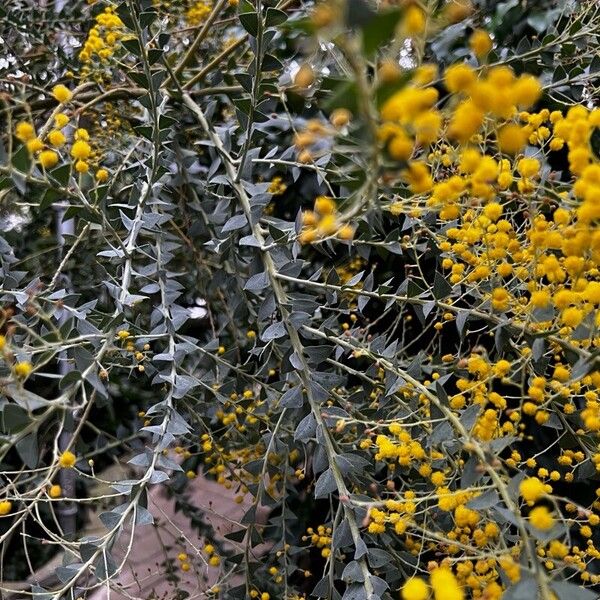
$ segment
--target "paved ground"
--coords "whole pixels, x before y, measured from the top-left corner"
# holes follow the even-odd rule
[[[148,507],[160,527],[149,525],[137,528],[129,557],[117,581],[122,587],[122,593],[114,590],[100,589],[90,596],[90,600],[176,600],[178,590],[188,591],[191,598],[204,597],[204,592],[217,582],[220,569],[207,566],[206,555],[202,550],[206,542],[189,525],[189,520],[180,513],[175,513],[174,501],[167,498],[160,486],[156,486],[150,491]],[[213,526],[218,537],[240,528],[238,523],[248,506],[234,502],[235,494],[212,481],[199,476],[190,483],[189,488],[194,504],[205,512],[207,521]],[[168,581],[165,575],[166,569],[165,558],[171,558],[181,581],[177,584]],[[113,552],[115,559],[120,560],[129,542],[130,531],[126,531],[120,536],[119,545]],[[187,552],[192,569],[186,573],[179,568],[180,562],[177,558],[179,552]],[[106,531],[97,518],[90,525],[91,533]]]

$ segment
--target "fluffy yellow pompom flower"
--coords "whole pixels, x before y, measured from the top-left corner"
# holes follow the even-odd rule
[[[316,198],[314,207],[316,211],[322,215],[329,215],[334,213],[336,209],[336,204],[334,200],[326,196],[320,196]]]
[[[494,222],[499,219],[503,212],[503,206],[496,202],[492,202],[485,206],[483,212],[485,216]]]
[[[89,168],[89,167],[88,163],[82,160],[78,160],[75,165],[75,168],[78,173],[84,173],[88,172]]]
[[[56,100],[57,100],[62,104],[69,101],[73,96],[73,94],[69,88],[65,86],[61,83],[60,83],[52,88],[52,94]]]
[[[476,29],[470,37],[469,42],[470,47],[476,57],[481,58],[487,55],[491,51],[493,44],[488,32],[482,29]]]
[[[52,90],[52,95],[57,101],[61,103],[65,103],[69,101],[72,97],[72,92],[65,86],[61,84],[57,84],[59,85],[54,86]]]
[[[547,507],[543,506],[538,506],[531,510],[529,516],[530,524],[534,527],[541,530],[549,530],[554,526],[555,522],[554,518],[551,512]]]
[[[95,176],[97,180],[98,181],[102,183],[108,180],[109,174],[107,170],[105,169],[98,169],[96,172]]]
[[[59,498],[62,494],[62,489],[60,485],[56,484],[51,486],[48,493],[51,498]]]
[[[15,127],[15,136],[22,142],[26,142],[34,139],[36,135],[35,130],[32,124],[24,121],[18,122]]]
[[[472,101],[468,100],[462,102],[458,105],[450,122],[448,133],[450,137],[457,140],[462,143],[466,142],[479,130],[483,123],[485,115],[482,110],[477,107]]]
[[[569,307],[562,311],[560,318],[561,320],[566,326],[575,328],[582,322],[584,315],[583,311],[576,307]]]
[[[446,567],[440,567],[431,572],[431,583],[434,593],[435,600],[464,600],[464,593],[452,571]]]
[[[44,145],[42,141],[38,138],[34,138],[26,142],[26,144],[28,151],[32,154],[36,153],[44,148]]]
[[[425,30],[426,24],[426,15],[422,9],[415,5],[412,5],[407,8],[402,24],[403,29],[408,36],[421,34]]]
[[[476,75],[472,67],[465,64],[457,64],[449,67],[445,73],[444,80],[446,87],[450,92],[455,93],[467,90],[476,80]]]
[[[63,468],[71,468],[75,465],[77,460],[76,455],[69,451],[66,451],[60,455],[59,460],[59,465]]]
[[[50,131],[48,135],[48,141],[52,146],[59,147],[63,146],[66,142],[66,138],[64,134],[58,129],[53,129],[55,130]]]
[[[545,485],[538,477],[525,478],[520,484],[519,491],[521,496],[528,502],[535,502],[545,496],[547,492]]]
[[[429,589],[424,580],[418,577],[413,577],[405,583],[402,589],[402,600],[426,600],[429,596]]]
[[[18,362],[14,365],[13,369],[16,376],[23,379],[27,377],[31,373],[33,368],[31,363],[27,361],[21,361],[23,362]]]
[[[41,152],[38,158],[40,164],[45,168],[52,168],[57,164],[59,159],[58,155],[55,151],[51,150],[46,150]]]
[[[523,158],[518,162],[517,167],[518,172],[524,177],[529,178],[536,176],[539,172],[540,164],[538,160],[533,158]]]
[[[497,137],[497,142],[500,150],[504,153],[514,155],[521,151],[527,142],[527,136],[523,128],[516,124],[512,123],[505,125],[498,130]]]
[[[529,75],[521,75],[515,83],[512,90],[513,98],[517,105],[523,108],[528,108],[534,105],[540,97],[542,93],[542,88],[540,83],[536,77]]]
[[[507,291],[503,288],[495,288],[492,293],[492,305],[495,311],[506,311],[508,308],[510,300],[510,296]]]
[[[444,6],[444,15],[450,23],[456,23],[468,17],[474,10],[471,0],[451,0]]]
[[[89,139],[89,132],[84,128],[78,128],[75,133],[75,139],[77,140],[81,140],[88,141]]]
[[[77,140],[73,145],[71,149],[71,155],[74,159],[85,160],[90,156],[91,152],[91,147],[86,141],[82,140]]]
[[[405,161],[409,159],[413,152],[414,147],[410,138],[403,133],[399,133],[393,137],[389,143],[387,149],[392,159]]]
[[[12,502],[8,500],[2,500],[4,501],[0,501],[0,516],[4,516],[10,513],[12,509]]]
[[[532,292],[530,301],[532,305],[536,308],[545,308],[549,305],[550,301],[550,294],[545,290],[540,290]]]
[[[66,114],[62,113],[58,113],[54,118],[55,119],[55,123],[57,128],[61,128],[65,127],[68,123],[70,119]]]
[[[347,224],[340,227],[337,233],[337,237],[342,240],[352,240],[355,232],[353,227]]]

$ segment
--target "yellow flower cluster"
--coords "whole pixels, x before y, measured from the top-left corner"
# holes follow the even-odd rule
[[[434,108],[439,95],[436,89],[432,87],[423,87],[415,85],[409,85],[396,93],[383,104],[380,114],[382,121],[378,133],[379,138],[386,146],[389,154],[394,160],[407,161],[412,155],[416,145],[427,146],[438,139],[442,125],[442,114]]]
[[[30,123],[23,121],[17,123],[15,127],[15,137],[25,144],[30,154],[35,155],[40,166],[47,170],[56,166],[60,161],[61,157],[58,151],[66,145],[68,140],[63,130],[69,124],[70,120],[67,114],[60,112],[54,116],[54,128],[49,131],[46,137],[46,144],[37,136],[34,126]],[[74,133],[70,151],[70,155],[74,162],[75,171],[80,174],[87,173],[90,167],[90,161],[95,155],[89,142],[90,136],[86,128],[77,128]],[[53,95],[60,103],[67,102],[73,96],[69,89],[61,85],[54,87]],[[100,167],[95,174],[96,180],[100,183],[107,181],[110,173],[105,169]]]
[[[124,34],[125,28],[122,21],[111,6],[107,6],[104,10],[97,15],[95,19],[95,26],[91,28],[79,54],[80,61],[89,67],[96,60],[103,63],[113,56],[115,52],[120,46],[120,42]],[[86,69],[81,71],[83,79],[89,73],[89,69]]]
[[[212,10],[212,3],[207,0],[199,0],[193,4],[185,13],[185,18],[188,24],[192,26],[196,26],[204,22]]]
[[[431,590],[433,593],[434,600],[464,600],[464,592],[455,575],[449,567],[443,565],[436,568],[431,572],[430,579]],[[420,577],[413,577],[406,582],[402,589],[402,600],[427,600],[430,596],[430,589],[426,582]],[[492,596],[486,596],[488,599]]]
[[[321,555],[325,558],[329,557],[331,552],[332,536],[332,528],[325,525],[319,525],[315,531],[311,526],[307,530],[308,536],[303,536],[303,541],[310,540],[310,544],[321,550]]]
[[[268,193],[275,196],[284,194],[288,186],[283,182],[282,177],[276,175],[271,181],[268,189]]]
[[[354,235],[354,228],[348,224],[341,223],[338,216],[336,203],[332,198],[325,196],[320,196],[315,199],[314,211],[304,211],[302,216],[303,222],[303,228],[298,237],[301,244],[308,244],[318,240],[334,236],[342,240],[351,240]]]
[[[447,89],[456,96],[459,101],[450,120],[448,131],[449,137],[461,143],[468,142],[481,128],[487,115],[496,120],[508,120],[518,115],[518,109],[528,109],[535,104],[541,95],[541,85],[535,77],[526,74],[516,77],[511,68],[504,66],[491,67],[484,77],[478,77],[476,72],[467,64],[457,64],[449,67],[445,72],[444,81]]]
[[[379,461],[389,461],[396,462],[402,467],[409,467],[413,462],[425,460],[427,456],[425,451],[419,442],[412,439],[410,432],[397,423],[394,423],[389,426],[389,431],[394,437],[394,439],[384,435],[377,435],[375,442],[377,449],[375,459]]]

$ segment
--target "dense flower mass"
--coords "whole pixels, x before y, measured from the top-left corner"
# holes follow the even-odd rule
[[[0,145],[0,199],[6,208],[0,247],[3,280],[0,313],[0,540],[3,579],[39,582],[50,549],[62,551],[55,579],[32,589],[35,596],[91,598],[95,591],[144,597],[387,600],[595,600],[600,580],[600,123],[598,55],[600,8],[595,2],[353,1],[292,2],[219,0],[66,3],[60,13],[23,1],[5,9],[12,25],[0,29],[9,49],[0,82],[6,126]],[[136,557],[151,545],[138,542],[151,525],[159,557],[148,574],[138,572]]]

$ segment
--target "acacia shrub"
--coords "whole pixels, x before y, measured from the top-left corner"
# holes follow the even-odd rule
[[[2,237],[2,354],[0,534],[9,575],[24,578],[47,558],[40,540],[65,551],[53,585],[31,587],[33,598],[84,598],[97,588],[114,587],[127,559],[112,552],[117,539],[133,540],[138,527],[158,526],[147,491],[161,485],[205,541],[200,546],[182,537],[166,550],[162,567],[176,594],[225,598],[445,599],[596,598],[598,574],[600,373],[597,367],[600,239],[600,110],[597,106],[599,8],[594,2],[371,2],[332,0],[315,3],[267,0],[77,2],[47,7],[22,0],[2,10],[2,37],[10,48],[3,69],[3,122],[0,193],[13,219]],[[245,515],[225,540],[206,523],[189,485],[199,474],[217,481],[245,507]],[[103,468],[116,459],[131,466],[131,478],[110,482],[111,492],[93,493]],[[85,508],[102,509],[103,535],[85,536]]]

